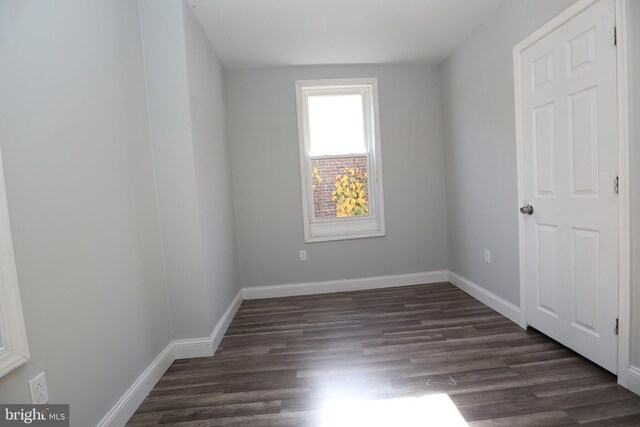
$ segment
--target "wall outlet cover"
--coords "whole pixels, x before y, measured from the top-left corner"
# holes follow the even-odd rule
[[[48,390],[45,374],[46,373],[42,372],[31,380],[29,382],[29,386],[31,395],[32,403],[35,404],[43,404],[48,403],[49,399]]]

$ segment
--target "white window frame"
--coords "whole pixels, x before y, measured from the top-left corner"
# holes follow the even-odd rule
[[[315,242],[375,237],[385,236],[381,151],[378,99],[378,84],[376,78],[351,78],[347,79],[296,80],[296,92],[302,196],[302,200],[305,243]],[[308,96],[313,95],[342,94],[353,94],[360,93],[363,97],[363,117],[365,124],[365,141],[367,150],[367,154],[352,154],[329,156],[310,156],[310,147],[308,104]],[[352,157],[367,157],[367,176],[369,216],[362,216],[324,219],[314,218],[313,192],[311,178],[311,163],[313,159],[333,157],[339,158]]]
[[[0,378],[29,360],[30,358],[19,290],[11,235],[4,177],[2,166],[2,159],[0,154]]]

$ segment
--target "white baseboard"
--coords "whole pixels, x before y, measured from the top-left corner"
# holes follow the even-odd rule
[[[98,427],[123,427],[162,376],[176,359],[213,356],[236,312],[243,300],[243,293],[241,289],[220,319],[209,337],[192,339],[176,340],[170,342],[165,348],[144,371],[120,398],[98,424]]]
[[[449,282],[499,313],[520,326],[521,316],[521,312],[519,307],[501,298],[489,291],[465,278],[453,272],[448,272],[448,278]]]
[[[241,289],[237,294],[215,327],[210,337],[212,351],[211,355],[214,354],[236,313],[243,301],[244,297],[244,291]]]
[[[629,378],[628,376],[629,383],[629,390],[636,394],[640,395],[640,368],[633,366],[629,366]]]
[[[175,340],[171,343],[173,350],[174,359],[182,359],[213,356],[214,352],[211,339],[207,337],[205,338]]]
[[[169,343],[165,348],[144,371],[111,409],[107,413],[98,424],[98,427],[119,427],[124,426],[129,419],[134,413],[151,390],[174,361],[172,343]]]
[[[374,289],[443,282],[447,282],[447,270],[437,271],[373,277],[353,279],[278,285],[253,287],[243,288],[243,294],[245,299],[259,299],[277,297],[308,295],[359,290]]]
[[[209,337],[192,339],[176,340],[172,342],[175,359],[181,359],[213,356],[235,314],[243,300],[243,291],[240,290],[228,307],[216,325],[212,333]]]
[[[437,271],[353,279],[303,283],[243,288],[244,300],[278,297],[308,295],[359,290],[387,288],[394,287],[443,282],[449,281],[454,285],[519,325],[521,315],[518,307],[463,277],[447,270]]]

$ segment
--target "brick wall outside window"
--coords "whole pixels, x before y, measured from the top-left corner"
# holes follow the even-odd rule
[[[366,157],[349,157],[347,158],[339,158],[317,159],[312,159],[312,170],[316,167],[323,182],[316,183],[316,187],[313,191],[314,209],[315,218],[336,218],[335,202],[332,201],[332,193],[335,188],[336,176],[344,174],[344,169],[357,168],[366,171],[367,163]]]

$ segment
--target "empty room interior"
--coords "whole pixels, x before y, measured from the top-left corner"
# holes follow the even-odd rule
[[[542,426],[547,425],[640,426],[640,0],[0,0],[0,425],[133,427],[154,426]]]

